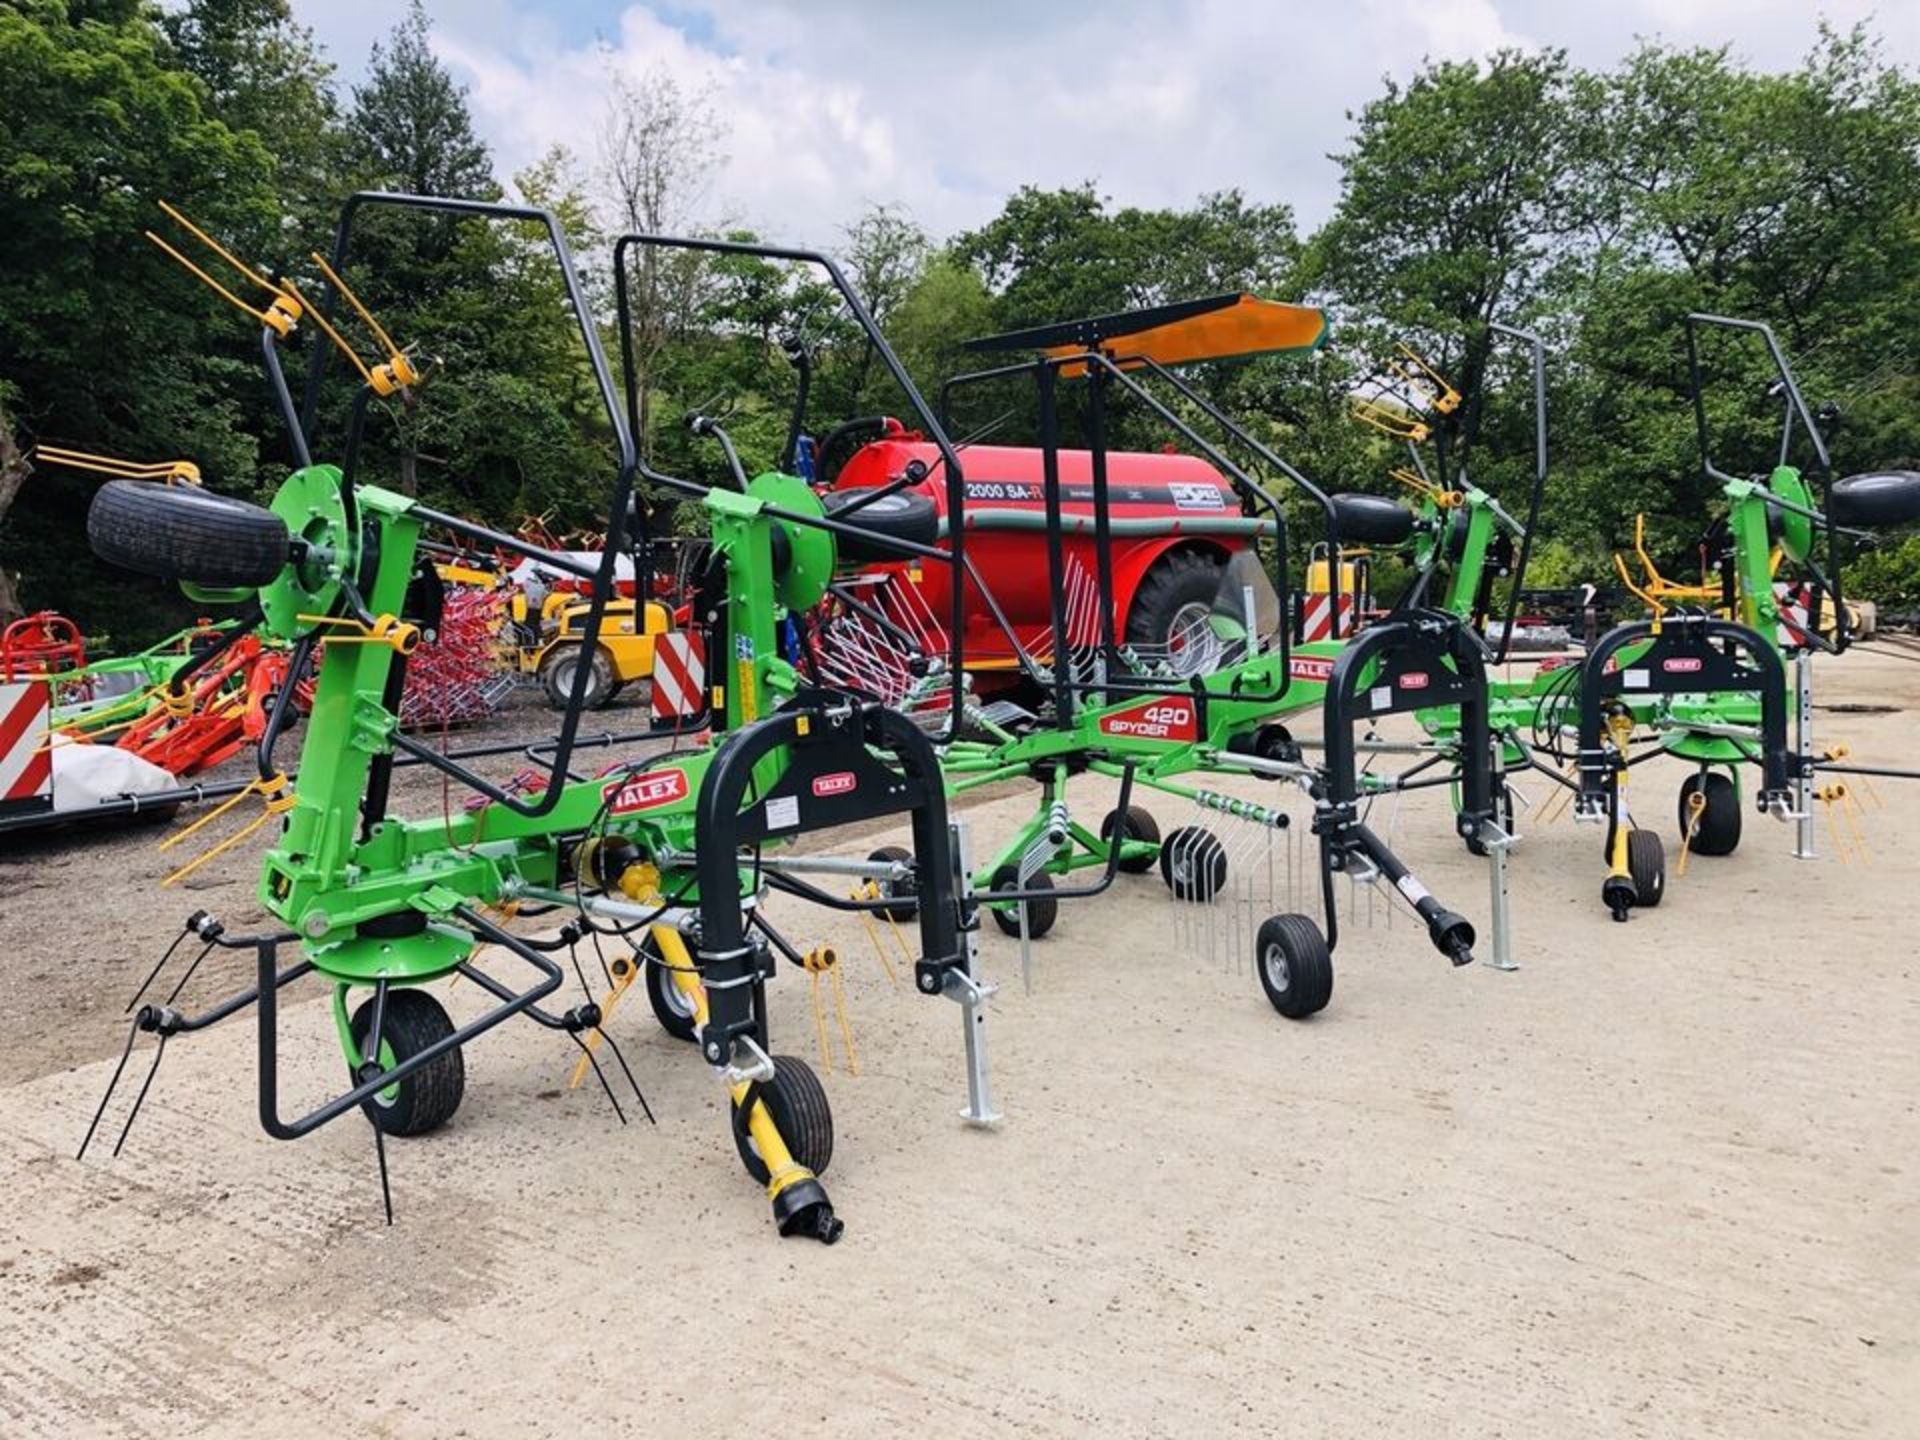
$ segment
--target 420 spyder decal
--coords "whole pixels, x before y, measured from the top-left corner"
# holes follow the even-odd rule
[[[1188,742],[1198,739],[1198,727],[1194,701],[1181,697],[1158,697],[1129,707],[1102,718],[1097,725],[1102,734],[1118,737]]]

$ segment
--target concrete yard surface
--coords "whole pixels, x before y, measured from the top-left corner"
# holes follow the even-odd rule
[[[1261,995],[1237,921],[1210,930],[1171,900],[1158,875],[1123,876],[1107,896],[1066,905],[1023,987],[1018,943],[984,927],[998,1130],[967,1128],[960,1009],[890,982],[857,920],[774,900],[769,914],[796,940],[840,949],[861,1074],[848,1075],[833,1013],[835,1155],[825,1182],[848,1229],[837,1247],[780,1240],[730,1141],[721,1086],[689,1047],[663,1034],[636,992],[609,1022],[660,1123],[618,1123],[597,1087],[566,1088],[576,1051],[561,1036],[516,1022],[469,1047],[465,1105],[442,1133],[388,1144],[397,1224],[384,1226],[370,1129],[354,1115],[290,1145],[260,1132],[252,1017],[174,1040],[122,1155],[108,1154],[152,1054],[144,1036],[87,1159],[73,1156],[125,1038],[119,1007],[200,897],[127,886],[113,843],[10,856],[0,875],[0,993],[9,1016],[49,1003],[68,971],[98,995],[8,1061],[0,1097],[0,1436],[370,1437],[1021,1435],[1913,1437],[1920,1428],[1920,792],[1886,779],[1856,788],[1872,862],[1839,863],[1824,814],[1819,862],[1794,861],[1791,830],[1750,812],[1735,856],[1693,859],[1659,907],[1616,925],[1600,906],[1600,833],[1570,821],[1523,823],[1512,886],[1518,972],[1452,968],[1405,912],[1345,896],[1333,1004],[1308,1023],[1282,1020]],[[1820,666],[1820,702],[1893,707],[1878,713],[1817,712],[1819,732],[1868,764],[1919,762],[1920,664],[1864,652]],[[1485,928],[1487,868],[1453,839],[1444,790],[1378,803],[1374,817],[1430,889]],[[301,989],[282,1012],[283,1113],[319,1101],[344,1078],[318,987]],[[770,994],[776,1050],[821,1063],[808,977],[786,966]],[[1678,762],[1637,768],[1631,794],[1674,852]],[[1034,792],[1008,789],[964,810],[977,856],[1020,822]],[[11,903],[39,865],[58,866],[65,927]],[[195,978],[199,1004],[248,981],[232,957]],[[1070,792],[1077,818],[1096,825],[1115,787],[1083,779]],[[1144,795],[1164,831],[1198,818],[1184,802]],[[435,988],[459,1017],[482,997],[467,983]],[[106,934],[89,897],[111,892],[117,920]]]

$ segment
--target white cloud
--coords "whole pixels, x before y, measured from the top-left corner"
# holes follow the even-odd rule
[[[1205,191],[1239,186],[1256,199],[1292,203],[1306,225],[1323,218],[1335,198],[1338,172],[1326,156],[1345,142],[1349,112],[1376,95],[1382,75],[1406,76],[1425,58],[1469,58],[1503,46],[1566,46],[1576,63],[1608,64],[1645,34],[1683,43],[1729,44],[1758,65],[1790,64],[1810,46],[1819,12],[1844,26],[1873,12],[1866,0],[1620,0],[1607,7],[1565,5],[1558,0],[1286,0],[1112,0],[1099,7],[1041,6],[1022,0],[976,0],[966,5],[889,3],[885,0],[678,0],[652,8],[529,0],[432,0],[438,50],[469,88],[477,121],[505,174],[560,140],[591,162],[611,64],[636,74],[663,65],[687,88],[708,88],[730,129],[727,164],[710,189],[716,207],[784,241],[826,243],[869,202],[901,203],[938,233],[985,221],[1018,184],[1066,185],[1090,178],[1120,203],[1184,204]],[[392,9],[358,0],[299,4],[351,78],[369,39],[391,21]],[[1894,58],[1920,63],[1920,5],[1904,4],[1874,19]]]

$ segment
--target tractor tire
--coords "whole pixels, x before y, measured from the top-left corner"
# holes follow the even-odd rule
[[[879,884],[881,895],[890,900],[898,898],[900,903],[884,907],[876,912],[897,923],[912,921],[918,913],[917,886],[915,881],[908,879],[901,881],[884,881]],[[900,846],[885,846],[872,851],[868,857],[869,862],[889,862],[910,861],[914,858],[912,852]]]
[[[804,1060],[790,1056],[774,1056],[775,1075],[772,1081],[757,1086],[757,1092],[795,1161],[817,1176],[824,1175],[833,1157],[834,1133],[830,1105],[820,1080]],[[770,1180],[770,1170],[759,1155],[749,1129],[747,1111],[736,1105],[732,1109],[734,1139],[744,1167],[755,1180],[764,1185]]]
[[[1110,811],[1102,821],[1099,835],[1103,841],[1112,841],[1117,826],[1122,830],[1122,840],[1157,842],[1161,839],[1157,823],[1152,815],[1142,807],[1129,805],[1123,817],[1118,810]],[[1122,872],[1136,874],[1147,873],[1155,867],[1155,857],[1150,855],[1120,860],[1118,867]]]
[[[1702,794],[1705,801],[1690,848],[1692,853],[1713,856],[1727,856],[1737,849],[1741,838],[1742,816],[1736,786],[1729,776],[1714,771],[1703,771],[1687,778],[1680,787],[1678,809],[1680,832],[1683,842],[1692,819],[1691,800],[1695,794]]]
[[[1332,956],[1325,939],[1313,921],[1302,914],[1275,915],[1263,922],[1256,936],[1256,971],[1269,1001],[1280,1014],[1290,1019],[1303,1019],[1323,1009],[1330,1000],[1334,977]]]
[[[1165,655],[1180,677],[1208,673],[1217,666],[1220,648],[1207,624],[1225,570],[1220,561],[1211,555],[1191,550],[1174,550],[1157,559],[1137,586],[1126,618],[1125,643],[1150,655]]]
[[[577,641],[555,645],[540,662],[539,679],[552,709],[564,711],[570,700],[580,648]],[[599,709],[609,703],[615,688],[611,663],[597,646],[590,663],[590,675],[583,700],[583,709]]]
[[[697,1022],[691,1002],[683,995],[649,934],[637,948],[634,962],[644,967],[644,983],[649,1004],[662,1030],[675,1039],[691,1043],[697,1041]]]
[[[361,1104],[370,1121],[386,1134],[403,1137],[423,1135],[445,1124],[458,1109],[464,1093],[464,1060],[462,1050],[456,1046]],[[386,1068],[403,1062],[455,1032],[453,1024],[445,1009],[427,992],[410,988],[390,989],[382,1024],[380,1063]],[[374,1002],[371,998],[361,1004],[349,1022],[356,1048],[365,1049],[372,1023]]]
[[[88,512],[87,528],[90,544],[98,558],[145,575],[210,586],[260,588],[275,580],[289,561],[290,540],[282,518],[261,506],[187,485],[170,486],[159,482],[115,479],[96,490]]]
[[[1228,877],[1228,861],[1224,845],[1204,826],[1179,827],[1163,841],[1159,855],[1159,866],[1163,880],[1176,898],[1201,903],[1210,901],[1225,887]]]
[[[1636,891],[1635,907],[1643,909],[1657,908],[1663,898],[1666,875],[1663,845],[1657,833],[1651,830],[1635,829],[1628,834],[1628,869]]]
[[[1019,911],[1023,905],[1027,913],[1027,932],[1030,939],[1039,939],[1049,932],[1057,920],[1059,900],[1049,897],[1041,897],[990,910],[994,921],[1004,934],[1017,939],[1021,935]],[[991,890],[1049,890],[1053,888],[1051,879],[1045,871],[1035,873],[1023,887],[1020,883],[1017,866],[1003,865],[992,877]]]

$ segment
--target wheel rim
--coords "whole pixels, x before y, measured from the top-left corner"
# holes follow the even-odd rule
[[[1168,628],[1166,645],[1169,663],[1174,673],[1182,677],[1208,672],[1217,667],[1222,650],[1221,640],[1211,629],[1211,605],[1189,602],[1176,609]]]
[[[691,1020],[696,1017],[696,1009],[692,999],[683,992],[673,971],[662,968],[662,990],[664,1003],[668,1009],[681,1018]]]
[[[1270,988],[1277,994],[1285,994],[1290,988],[1291,976],[1290,963],[1283,948],[1278,943],[1267,945],[1263,958],[1263,965]]]

